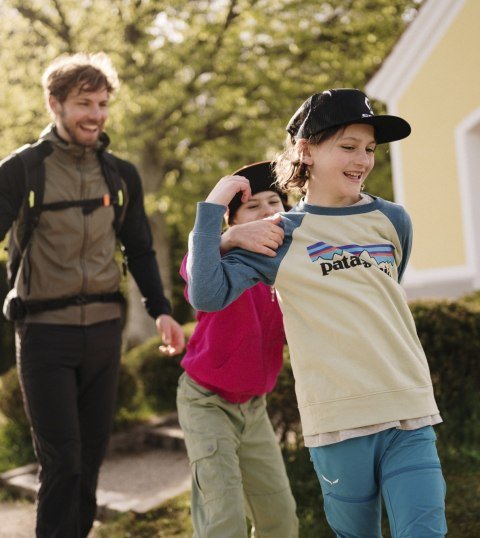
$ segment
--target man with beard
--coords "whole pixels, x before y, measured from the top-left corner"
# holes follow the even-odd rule
[[[185,345],[182,329],[172,317],[170,305],[164,294],[145,211],[140,176],[132,164],[116,157],[106,150],[109,140],[103,129],[108,116],[109,99],[119,85],[117,75],[107,56],[100,53],[60,57],[47,68],[43,80],[47,105],[54,121],[33,145],[21,148],[0,163],[0,241],[11,228],[9,250],[9,276],[12,289],[6,300],[3,313],[15,323],[18,369],[26,411],[30,422],[35,450],[40,466],[36,535],[43,538],[86,538],[92,526],[96,510],[96,490],[99,470],[108,442],[114,411],[120,360],[122,297],[119,291],[120,272],[115,259],[117,236],[123,246],[125,267],[129,269],[143,295],[146,308],[161,335],[166,354],[180,353]]]

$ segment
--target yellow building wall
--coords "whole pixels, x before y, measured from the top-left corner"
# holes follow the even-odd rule
[[[401,143],[405,204],[412,218],[414,226],[414,243],[410,265],[416,270],[444,268],[463,265],[466,261],[455,140],[455,128],[480,105],[480,0],[471,0],[465,4],[447,31],[401,97],[398,103],[398,114],[405,117],[412,125],[412,135]]]

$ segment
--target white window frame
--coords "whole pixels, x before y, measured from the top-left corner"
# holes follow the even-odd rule
[[[480,108],[477,108],[458,125],[455,131],[455,139],[457,158],[457,165],[462,206],[462,216],[466,254],[466,264],[473,281],[473,289],[480,289],[480,212],[478,207],[480,199]]]

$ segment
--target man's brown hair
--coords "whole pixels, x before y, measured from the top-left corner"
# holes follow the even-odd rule
[[[119,84],[118,75],[109,58],[104,52],[92,54],[80,53],[72,55],[63,55],[54,60],[47,68],[44,73],[42,78],[42,82],[48,107],[48,99],[51,94],[61,103],[65,101],[72,90],[78,89],[78,92],[84,91],[93,92],[101,90],[105,88],[110,95],[118,89]]]

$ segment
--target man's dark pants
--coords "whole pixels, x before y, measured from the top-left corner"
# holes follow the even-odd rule
[[[85,538],[93,525],[96,509],[96,490],[99,471],[108,442],[115,408],[121,346],[121,320],[113,320],[88,326],[80,326],[41,324],[17,324],[16,331],[17,363],[26,411],[31,425],[33,441],[40,468],[40,486],[37,502],[37,538]]]

